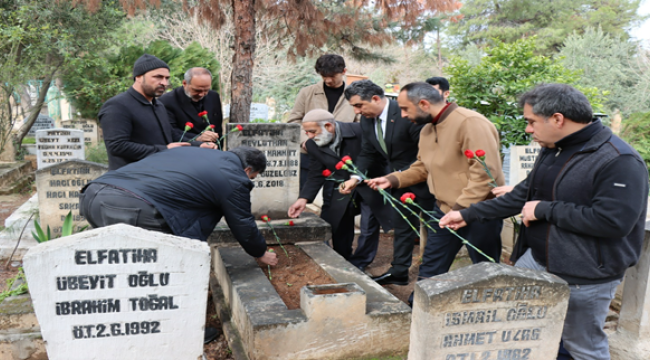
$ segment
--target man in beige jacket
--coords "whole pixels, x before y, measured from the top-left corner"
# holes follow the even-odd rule
[[[334,115],[335,120],[343,122],[354,122],[356,116],[353,109],[345,97],[344,92],[345,85],[344,78],[346,71],[346,67],[344,59],[340,55],[330,54],[325,54],[318,58],[315,67],[316,72],[324,79],[316,84],[305,87],[299,93],[288,120],[289,123],[301,123],[304,116],[310,111],[316,109],[322,109],[328,111]],[[300,184],[301,189],[306,180],[309,169],[309,161],[305,145],[304,145],[308,138],[305,133],[301,133],[301,161]]]
[[[466,150],[476,151],[481,150],[485,151],[487,165],[499,186],[504,184],[499,152],[499,137],[495,126],[482,115],[474,111],[460,107],[455,103],[446,103],[440,93],[430,85],[424,82],[407,84],[401,91],[398,97],[398,103],[402,111],[402,116],[417,124],[426,124],[420,132],[418,159],[406,170],[367,181],[372,188],[402,188],[426,181],[430,191],[437,199],[436,217],[439,218],[452,209],[457,210],[467,208],[472,204],[494,197],[491,193],[491,179],[476,159],[468,159],[464,154]],[[419,272],[419,279],[427,278],[447,272],[462,245],[461,241],[446,229],[440,229],[434,221],[431,225],[439,232],[433,243],[427,242]],[[498,262],[501,254],[501,243],[500,234],[502,226],[502,220],[494,220],[481,223],[477,222],[458,231],[460,235]],[[484,256],[468,247],[470,257],[474,263],[487,260]]]

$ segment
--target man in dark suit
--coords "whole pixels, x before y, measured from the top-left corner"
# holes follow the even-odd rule
[[[302,121],[302,126],[309,139],[304,143],[310,156],[310,166],[307,181],[300,191],[299,199],[289,208],[288,215],[293,218],[298,217],[304,210],[308,202],[312,202],[321,188],[323,188],[323,205],[321,215],[332,227],[332,242],[334,250],[363,271],[374,259],[378,247],[380,223],[385,232],[392,227],[389,206],[383,202],[381,195],[366,186],[361,186],[355,191],[343,196],[336,192],[337,181],[350,179],[350,173],[346,170],[335,168],[343,156],[350,156],[354,162],[361,150],[362,129],[360,123],[347,123],[335,121],[333,114],[321,109],[316,109],[307,113]],[[354,217],[361,212],[361,230],[356,251],[352,254],[352,245],[354,238]],[[367,170],[371,173],[378,173],[377,168],[385,167],[384,163],[379,163]],[[324,170],[332,171],[332,176],[325,176]]]
[[[369,80],[362,80],[351,83],[345,90],[345,95],[357,114],[361,114],[361,126],[363,130],[362,150],[356,161],[356,165],[363,172],[370,168],[373,164],[387,162],[388,167],[383,174],[410,168],[408,167],[417,159],[420,130],[424,126],[415,124],[402,117],[398,103],[385,97],[383,89]],[[385,273],[372,279],[383,285],[388,284],[407,285],[409,270],[412,260],[412,254],[414,246],[414,238],[418,236],[398,212],[393,211],[393,223],[395,228],[393,261],[389,270]],[[433,210],[435,199],[428,189],[426,183],[421,183],[411,187],[393,190],[392,195],[398,199],[404,192],[413,192],[416,196],[415,201],[426,210]],[[361,178],[352,178],[344,183],[340,188],[341,194],[349,194],[358,184]],[[405,212],[408,220],[413,226],[419,226],[419,220],[415,215]],[[428,236],[436,236],[429,229]]]
[[[162,95],[169,82],[170,74],[168,64],[153,55],[144,54],[135,62],[133,70],[134,84],[125,92],[117,95],[105,102],[101,108],[98,117],[103,131],[104,141],[106,145],[110,170],[115,170],[130,163],[138,161],[152,154],[169,149],[190,145],[186,142],[179,142],[181,135],[170,123],[165,107],[155,99]],[[195,142],[191,145],[209,148],[216,148],[216,144]]]
[[[190,69],[186,72],[181,86],[161,96],[160,100],[165,106],[171,124],[182,132],[187,122],[193,123],[194,127],[185,134],[188,140],[200,134],[196,140],[206,142],[215,142],[222,134],[222,123],[223,119],[221,102],[219,94],[211,89],[212,83],[212,75],[210,71],[204,68],[198,67]],[[197,115],[203,111],[207,112],[209,123],[202,117]],[[201,134],[210,124],[215,125],[214,132],[207,131]]]

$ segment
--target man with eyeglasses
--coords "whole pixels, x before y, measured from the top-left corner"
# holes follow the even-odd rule
[[[212,84],[212,75],[209,70],[201,67],[194,67],[186,71],[182,85],[167,93],[161,96],[160,100],[165,106],[169,119],[173,126],[183,131],[185,124],[189,122],[193,124],[193,128],[189,130],[185,136],[189,139],[199,135],[195,140],[205,142],[215,142],[222,134],[222,123],[223,119],[221,102],[219,94],[215,91],[211,90]],[[200,133],[210,125],[214,125],[213,131],[206,131],[202,134]],[[202,116],[198,115],[205,111],[208,121]]]
[[[107,151],[110,170],[116,170],[126,165],[143,159],[152,154],[179,147],[192,145],[207,148],[216,148],[215,143],[187,142],[180,142],[181,132],[170,124],[165,106],[156,99],[164,93],[165,89],[169,84],[170,75],[169,66],[162,60],[152,55],[144,54],[135,62],[133,70],[134,84],[125,92],[117,95],[105,102],[98,115]]]

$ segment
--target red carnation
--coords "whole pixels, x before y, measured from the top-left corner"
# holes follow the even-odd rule
[[[262,215],[261,218],[261,220],[265,222],[269,222],[270,220],[270,218],[266,215]]]
[[[214,130],[215,126],[214,124],[211,124],[209,125],[210,129]]]
[[[188,131],[194,127],[193,123],[189,122],[186,122],[185,127],[185,131]]]
[[[412,203],[415,198],[416,198],[414,194],[410,192],[406,192],[408,193],[404,193],[400,198],[400,201],[403,203]]]
[[[207,116],[208,114],[208,112],[204,110],[204,111],[201,112],[197,115],[200,117]]]
[[[347,155],[342,158],[342,162],[346,163],[347,164],[351,164],[352,162],[352,160],[350,156]]]
[[[293,221],[289,221],[284,224],[287,226],[293,226],[295,225]]]
[[[481,159],[483,159],[484,158],[486,154],[484,150],[478,149],[480,150],[477,150],[475,154],[477,154],[475,155]]]
[[[237,126],[236,124],[236,129],[239,131],[243,131],[243,126],[239,124]]]
[[[469,150],[465,150],[464,154],[468,159],[472,159],[474,157],[474,153],[471,150],[467,149]]]
[[[332,175],[332,172],[328,169],[324,169],[326,170],[323,170],[322,174],[324,177],[328,177]]]
[[[344,168],[345,167],[345,163],[342,161],[341,161],[335,165],[336,170],[340,170]]]

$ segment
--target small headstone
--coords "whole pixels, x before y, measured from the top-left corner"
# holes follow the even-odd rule
[[[35,311],[50,360],[105,360],[128,359],[157,360],[195,360],[202,359],[205,316],[210,265],[210,254],[208,244],[202,242],[119,224],[74,235],[35,246],[23,257],[24,267]]]
[[[38,196],[40,225],[44,230],[49,225],[52,231],[53,237],[61,234],[61,229],[66,216],[71,210],[75,232],[88,225],[86,220],[79,212],[79,195],[81,190],[86,184],[104,174],[109,169],[106,165],[79,160],[71,160],[36,171],[36,185]]]
[[[84,142],[86,146],[96,146],[98,143],[98,128],[97,121],[93,119],[73,119],[71,120],[66,120],[62,121],[62,128],[67,129],[71,129],[82,130],[84,133]]]
[[[267,166],[265,171],[259,174],[253,182],[255,186],[251,193],[252,211],[257,218],[265,214],[272,218],[286,218],[288,209],[299,196],[299,178],[300,158],[299,145],[300,124],[274,123],[251,123],[242,125],[243,131],[229,132],[238,124],[227,124],[226,132],[228,133],[227,142],[228,150],[243,145],[254,147],[264,152],[267,158]]]
[[[509,180],[509,184],[513,186],[524,180],[533,168],[535,161],[541,150],[541,146],[535,142],[530,145],[522,146],[510,146],[510,159]]]
[[[268,105],[261,103],[252,103],[250,111],[250,121],[252,122],[257,119],[263,119],[264,121],[268,121],[269,115],[269,109]],[[224,119],[229,118],[230,112],[230,104],[226,104],[223,108],[223,115]]]
[[[36,130],[47,130],[55,128],[55,119],[47,115],[39,114],[37,118],[28,132],[28,136],[32,137],[36,135]],[[27,117],[23,121],[23,125],[27,121]]]
[[[69,160],[76,159],[85,160],[84,145],[84,134],[82,130],[60,129],[52,129],[50,130],[40,130],[36,132],[37,168],[40,169]]]
[[[499,264],[484,262],[418,282],[416,286],[412,317],[409,360],[497,360],[549,360],[556,359],[567,308],[570,290],[565,281],[551,274]]]

